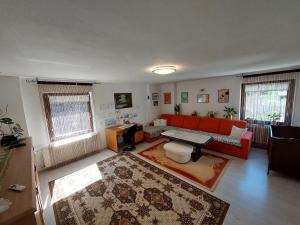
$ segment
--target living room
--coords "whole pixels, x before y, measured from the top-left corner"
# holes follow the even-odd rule
[[[299,224],[300,191],[299,168],[300,156],[297,147],[300,142],[300,93],[299,2],[229,1],[225,4],[200,1],[109,2],[97,1],[79,2],[61,1],[41,2],[34,0],[29,2],[5,1],[0,3],[0,167],[0,224],[90,225],[95,224],[273,224]]]

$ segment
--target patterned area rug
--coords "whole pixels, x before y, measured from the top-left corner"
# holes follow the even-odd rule
[[[165,156],[165,152],[162,146],[168,142],[164,142],[137,153],[138,154],[154,162],[183,176],[197,183],[211,191],[215,189],[217,184],[222,176],[226,168],[229,164],[230,160],[226,158],[209,153],[204,153],[200,159],[195,162],[190,161],[190,162],[183,164],[178,163],[170,159]]]
[[[188,225],[192,224],[203,225],[218,225],[222,224],[229,207],[229,204],[166,172],[129,153],[124,153],[112,157],[74,173],[49,183],[52,196],[52,202],[56,219],[57,225],[137,225],[141,224],[168,225]]]

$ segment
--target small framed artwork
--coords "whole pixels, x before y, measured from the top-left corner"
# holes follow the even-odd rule
[[[197,96],[197,103],[209,103],[209,94],[200,94],[198,95]]]
[[[153,106],[158,106],[158,101],[153,101]]]
[[[188,103],[188,92],[181,92],[181,103]]]
[[[171,104],[171,92],[166,92],[168,93],[164,93],[164,104]]]
[[[152,100],[154,101],[158,101],[159,99],[159,94],[157,93],[152,93]]]
[[[221,103],[229,103],[229,89],[222,89],[218,90],[218,102]]]

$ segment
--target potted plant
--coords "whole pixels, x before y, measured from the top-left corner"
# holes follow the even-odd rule
[[[226,107],[226,105],[224,109],[225,115],[224,114],[225,118],[232,119],[234,115],[238,114],[237,113],[236,110],[232,107]]]
[[[193,116],[197,116],[198,114],[196,110],[194,110],[191,115]]]
[[[180,104],[176,104],[174,107],[174,110],[176,115],[180,114],[181,108]]]
[[[217,113],[213,111],[208,111],[207,116],[211,118],[215,118],[215,117]]]
[[[0,109],[0,136],[2,136],[1,141],[1,145],[5,146],[16,143],[18,140],[23,134],[23,130],[19,124],[13,121],[14,120],[7,116],[7,110],[8,106],[6,106],[5,110]],[[4,131],[4,127],[6,127],[6,131]]]
[[[272,114],[268,114],[267,116],[271,122],[272,125],[277,125],[278,120],[280,120],[280,114],[274,113]]]

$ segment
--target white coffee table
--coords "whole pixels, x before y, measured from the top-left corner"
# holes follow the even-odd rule
[[[170,130],[163,132],[161,135],[171,140],[185,142],[192,145],[194,147],[193,151],[191,155],[192,161],[197,161],[202,155],[201,149],[205,147],[212,139],[212,137],[211,136],[195,133],[190,132],[186,131],[176,130]]]

